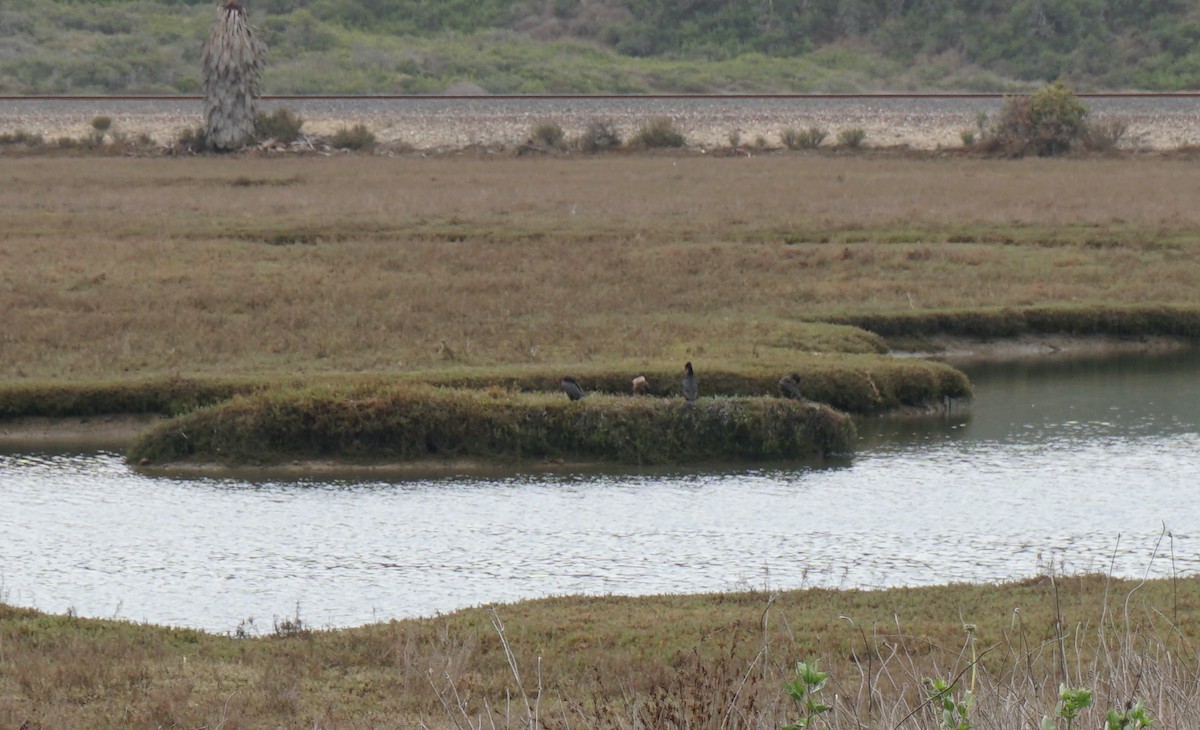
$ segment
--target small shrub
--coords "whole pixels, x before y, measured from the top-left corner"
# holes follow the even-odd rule
[[[375,135],[362,123],[349,128],[343,127],[338,129],[329,140],[329,144],[336,149],[363,150],[373,149],[376,143]]]
[[[827,131],[814,125],[804,130],[792,128],[784,129],[781,133],[781,141],[788,149],[815,149],[821,145],[828,135]]]
[[[101,115],[99,116],[95,116],[91,121],[91,125],[94,130],[102,135],[110,129],[113,122],[112,117]]]
[[[0,145],[22,145],[30,147],[36,147],[44,144],[44,139],[41,133],[32,133],[19,129],[14,132],[0,134]]]
[[[640,129],[632,140],[635,145],[646,148],[676,148],[684,146],[685,142],[684,135],[677,129],[672,121],[666,117],[656,117]]]
[[[272,139],[283,144],[290,144],[298,139],[303,125],[303,118],[286,108],[278,108],[270,115],[260,112],[255,116],[255,137],[261,141]]]
[[[202,126],[195,128],[186,128],[182,131],[177,139],[177,144],[179,148],[185,151],[195,153],[202,153],[208,150],[207,136],[205,128]]]
[[[601,152],[617,148],[621,145],[621,139],[614,124],[607,120],[596,119],[589,122],[578,142],[578,146],[583,152],[590,153]]]
[[[68,136],[60,136],[55,141],[55,146],[61,149],[73,149],[80,146],[79,140]]]
[[[543,121],[534,126],[531,135],[531,141],[535,144],[547,149],[562,149],[565,136],[563,129],[558,123],[550,121]]]
[[[1107,119],[1088,123],[1084,134],[1083,143],[1086,149],[1095,152],[1110,152],[1118,149],[1128,132],[1128,124],[1124,120],[1116,119]]]
[[[741,135],[740,130],[733,130],[728,135],[728,139],[730,147],[735,149],[739,147],[741,142]]]
[[[976,143],[977,139],[974,130],[964,130],[960,132],[961,144],[965,147],[973,147]]]
[[[838,135],[838,141],[841,146],[852,149],[856,149],[861,147],[867,135],[864,129],[857,127],[842,130]]]

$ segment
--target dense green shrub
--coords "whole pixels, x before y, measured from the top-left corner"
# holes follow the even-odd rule
[[[329,144],[336,149],[363,150],[372,150],[376,144],[376,136],[363,124],[357,124],[352,127],[341,127],[329,138]]]
[[[637,146],[647,148],[676,148],[684,146],[685,142],[684,136],[675,126],[673,121],[667,117],[656,117],[640,128],[633,138],[632,143]]]
[[[1087,135],[1087,109],[1073,93],[1060,83],[1055,82],[1030,95],[1011,96],[1006,99],[998,119],[987,132],[986,146],[988,150],[1016,157],[1028,155],[1049,156],[1064,154]]]
[[[255,137],[261,141],[272,139],[283,144],[290,144],[299,138],[303,123],[303,119],[297,114],[286,108],[279,108],[269,115],[264,112],[259,112],[255,118]]]

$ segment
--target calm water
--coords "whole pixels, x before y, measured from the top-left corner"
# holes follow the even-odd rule
[[[978,397],[966,412],[924,421],[894,421],[865,428],[858,454],[836,465],[605,474],[456,478],[390,483],[348,480],[258,482],[242,480],[149,478],[130,471],[117,454],[0,454],[0,598],[18,605],[228,631],[251,617],[258,630],[270,630],[273,618],[299,614],[313,626],[341,626],[448,611],[460,607],[559,594],[637,594],[812,586],[888,586],[1011,579],[1046,570],[1114,570],[1123,575],[1200,573],[1200,365],[1194,352],[1164,357],[973,370]],[[1164,525],[1170,532],[1151,559]]]

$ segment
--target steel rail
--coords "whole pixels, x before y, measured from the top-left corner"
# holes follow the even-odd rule
[[[1002,99],[1013,94],[999,93],[879,93],[832,94],[828,93],[794,94],[747,94],[741,93],[719,94],[491,94],[469,95],[430,94],[416,95],[392,94],[352,95],[312,94],[308,95],[292,94],[264,95],[259,98],[265,101],[351,101],[387,100],[404,101],[443,100],[480,101],[495,100],[774,100],[836,100],[989,99]],[[200,95],[144,95],[0,95],[0,102],[43,101],[203,101]],[[1097,99],[1182,98],[1200,98],[1200,91],[1178,92],[1127,92],[1075,93],[1076,97]]]

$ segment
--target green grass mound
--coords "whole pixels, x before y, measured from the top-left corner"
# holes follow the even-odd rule
[[[288,459],[324,458],[407,461],[453,458],[508,460],[535,459],[573,459],[634,464],[677,463],[731,459],[797,459],[848,451],[856,432],[850,418],[828,407],[775,398],[703,397],[692,407],[680,399],[594,395],[574,403],[561,394],[524,394],[496,389],[476,391],[403,385],[379,392],[281,391],[244,396],[173,419],[149,431],[129,449],[129,460],[146,465],[185,461],[231,464],[270,463]]]
[[[1123,307],[1083,306],[1023,307],[857,315],[830,318],[830,321],[857,326],[886,338],[946,335],[987,339],[1015,337],[1028,334],[1099,335],[1122,337],[1165,336],[1200,341],[1200,308],[1150,305]]]
[[[0,384],[0,418],[91,416],[124,413],[157,413],[165,415],[175,415],[226,400],[239,393],[248,393],[261,386],[249,381],[209,379],[160,378],[122,381],[66,382],[48,382],[34,381]]]

